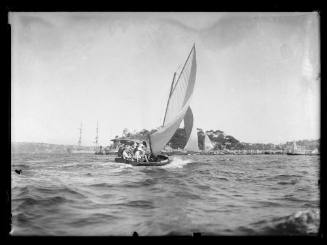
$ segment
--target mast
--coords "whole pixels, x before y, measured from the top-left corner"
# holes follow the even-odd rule
[[[98,133],[98,120],[97,122],[96,135],[95,142],[95,146],[97,149],[98,145],[98,138],[99,140]]]
[[[172,89],[173,87],[176,74],[176,72],[174,72],[174,74],[170,89],[169,97],[168,99],[166,108],[164,117],[163,121],[163,125],[161,126],[164,126],[165,121],[168,108],[170,99],[172,93]]]
[[[204,136],[203,147],[203,151],[207,150],[206,149],[206,133],[204,129],[203,128]]]
[[[152,155],[152,151],[151,142],[151,138],[149,133],[148,136],[150,150],[151,155]]]
[[[82,121],[81,124],[80,129],[79,127],[80,133],[78,143],[79,148],[80,147],[82,143]]]

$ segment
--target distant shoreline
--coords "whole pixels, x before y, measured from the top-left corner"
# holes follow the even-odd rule
[[[288,142],[281,144],[276,145],[269,143],[270,144],[250,143],[240,142],[236,144],[223,145],[216,142],[216,148],[212,150],[207,154],[224,155],[244,155],[267,154],[286,154],[292,142]],[[76,145],[44,143],[34,142],[11,142],[11,152],[14,153],[69,153],[69,151],[79,148],[80,150],[93,151],[95,146],[83,146],[79,147]],[[315,140],[301,140],[295,141],[299,147],[302,147],[305,152],[308,152],[320,148],[320,139]],[[183,150],[179,152],[182,149],[175,149],[174,147],[173,151],[184,154]],[[165,152],[168,154],[170,152]],[[104,147],[107,145],[103,145]]]

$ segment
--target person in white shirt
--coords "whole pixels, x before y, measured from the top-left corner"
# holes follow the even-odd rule
[[[134,151],[134,156],[137,162],[139,162],[145,154],[145,152],[141,144],[139,143],[138,143]]]
[[[123,151],[122,155],[123,159],[127,160],[131,160],[131,157],[129,151],[130,151],[129,146],[126,146],[124,150]]]

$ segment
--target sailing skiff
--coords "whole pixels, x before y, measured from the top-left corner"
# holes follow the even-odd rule
[[[167,156],[161,154],[162,148],[168,143],[175,133],[188,111],[190,111],[190,107],[189,107],[194,87],[196,75],[196,57],[195,44],[193,46],[176,81],[175,82],[176,72],[174,75],[170,88],[169,98],[168,99],[164,117],[163,124],[158,130],[153,133],[148,135],[148,144],[150,147],[150,160],[147,162],[138,162],[121,158],[115,158],[116,163],[117,162],[129,164],[136,166],[159,166],[167,164],[172,160]]]

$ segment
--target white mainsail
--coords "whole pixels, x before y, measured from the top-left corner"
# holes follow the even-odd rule
[[[206,133],[204,132],[205,137],[204,140],[204,151],[209,151],[214,148],[214,147],[210,139]]]
[[[184,148],[185,150],[190,151],[196,152],[199,151],[198,142],[198,137],[196,128],[194,126],[194,119],[192,111],[190,107],[189,107],[185,115],[184,120],[184,127],[186,135],[186,142],[187,142]]]
[[[168,101],[167,108],[163,125],[159,130],[150,135],[149,134],[149,139],[152,153],[155,155],[159,154],[163,147],[167,144],[178,128],[184,118],[189,106],[193,91],[195,82],[196,74],[196,57],[195,44],[192,48],[190,53],[178,78],[171,88],[170,95]]]

